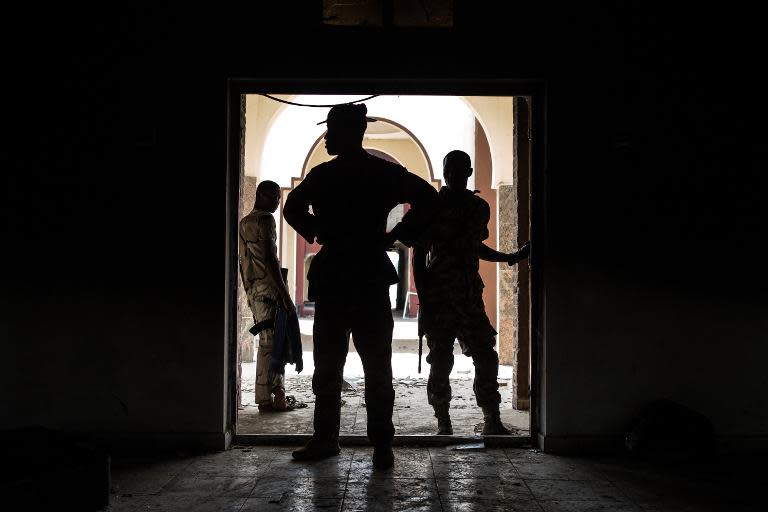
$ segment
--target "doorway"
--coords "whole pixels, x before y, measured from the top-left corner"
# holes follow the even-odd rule
[[[470,188],[478,189],[493,211],[487,244],[501,251],[513,251],[528,239],[531,152],[530,117],[532,102],[529,96],[450,96],[380,95],[366,102],[371,115],[384,121],[365,138],[364,146],[369,152],[395,160],[439,188],[442,156],[450,149],[462,149],[471,155],[475,169]],[[252,208],[256,183],[262,178],[277,181],[284,189],[283,197],[299,182],[310,167],[331,158],[319,151],[322,129],[302,134],[300,126],[318,128],[308,117],[322,119],[326,111],[284,104],[272,98],[303,104],[323,104],[352,101],[365,95],[356,96],[303,94],[262,96],[255,93],[241,95],[239,160],[237,221]],[[305,299],[307,265],[319,248],[308,245],[284,222],[278,210],[279,251],[283,266],[289,266],[289,286],[301,317],[305,370],[298,375],[289,364],[286,368],[286,392],[309,406],[286,413],[259,414],[252,399],[255,341],[246,333],[252,322],[238,281],[234,366],[241,371],[234,371],[237,436],[308,436],[312,430],[313,397],[311,391],[311,323],[313,305]],[[496,348],[500,355],[499,388],[502,398],[502,420],[521,439],[531,438],[531,370],[533,365],[530,330],[531,308],[529,266],[525,264],[518,269],[490,263],[481,266],[486,312],[499,333]],[[396,254],[401,281],[395,288],[392,303],[396,323],[393,339],[393,369],[396,392],[394,420],[398,436],[432,436],[436,431],[436,423],[426,399],[426,380],[429,371],[425,342],[422,369],[418,374],[418,340],[416,329],[418,299],[410,277],[410,252],[403,246]],[[471,359],[461,355],[458,342],[455,347],[456,361],[450,380],[453,388],[452,413],[455,437],[475,438],[482,426],[482,414],[472,392],[473,369]],[[352,344],[345,368],[344,398],[346,411],[342,418],[342,436],[365,436],[365,413],[362,397],[364,378]],[[440,124],[453,127],[451,135],[422,135],[434,130],[427,121],[437,111],[445,112],[448,104],[456,110],[455,121]],[[283,175],[280,167],[281,129],[290,134],[291,143],[304,148],[299,165],[282,160]]]

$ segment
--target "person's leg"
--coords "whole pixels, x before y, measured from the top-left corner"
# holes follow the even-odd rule
[[[486,315],[483,311],[481,315],[477,315],[471,327],[461,335],[468,355],[472,357],[475,368],[475,375],[473,387],[477,402],[483,411],[485,424],[482,433],[486,435],[508,435],[512,433],[501,424],[499,405],[502,399],[498,390],[498,372],[499,362],[498,355],[495,349],[495,330],[491,327]]]
[[[253,316],[254,325],[249,331],[259,338],[256,354],[255,401],[260,410],[272,410],[273,403],[271,397],[274,377],[269,371],[273,348],[274,332],[274,322],[267,320],[273,316],[275,306],[271,304],[263,297],[259,296],[255,287],[251,287],[246,293],[249,308]]]
[[[261,410],[271,409],[272,403],[271,396],[273,385],[273,379],[269,371],[274,335],[274,329],[264,329],[258,334],[259,340],[256,363],[255,401]]]
[[[438,423],[438,435],[452,435],[453,432],[449,413],[450,401],[452,397],[452,392],[449,379],[454,363],[453,347],[454,343],[454,336],[451,332],[427,334],[427,342],[429,349],[429,353],[426,359],[430,366],[427,388],[428,403],[433,406]]]
[[[312,439],[306,447],[293,452],[293,457],[299,460],[309,460],[327,457],[339,453],[338,440],[340,421],[341,394],[343,370],[348,348],[346,320],[344,313],[336,301],[320,299],[316,301],[313,334],[313,356],[315,367],[312,383],[313,391],[316,398],[314,416],[314,433]]]
[[[372,443],[391,443],[394,433],[392,418],[395,395],[392,380],[392,335],[393,321],[390,309],[376,311],[370,311],[359,314],[357,325],[353,328],[352,335],[356,349],[361,358],[365,375],[365,397],[368,421],[367,432]]]
[[[272,384],[273,404],[273,408],[278,411],[284,411],[288,408],[286,399],[285,388],[285,384],[284,367],[281,373],[270,373],[270,379]]]
[[[501,424],[499,406],[501,399],[498,389],[498,355],[495,350],[496,332],[485,312],[485,308],[482,297],[482,287],[466,290],[466,295],[457,299],[457,304],[461,305],[457,310],[457,335],[465,355],[472,357],[475,368],[475,375],[473,387],[478,405],[482,408],[485,421],[483,435],[499,435],[511,433]]]
[[[499,362],[498,355],[494,348],[494,338],[486,339],[482,340],[471,340],[473,365],[475,366],[475,375],[473,387],[478,405],[483,408],[495,407],[498,409],[501,399],[498,389],[498,372]]]
[[[387,288],[374,292],[364,307],[356,308],[351,312],[353,341],[362,361],[365,377],[365,399],[368,419],[367,432],[369,438],[374,446],[374,466],[381,470],[391,466],[394,460],[391,446],[395,430],[392,420],[395,393],[392,381],[392,342],[393,320]]]

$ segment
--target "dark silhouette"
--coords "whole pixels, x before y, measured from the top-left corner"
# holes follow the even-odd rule
[[[479,273],[479,260],[506,262],[511,265],[528,256],[529,244],[514,253],[506,254],[493,250],[482,242],[490,235],[487,228],[491,210],[485,201],[467,189],[467,181],[473,171],[469,156],[461,151],[451,151],[443,160],[445,186],[440,189],[440,209],[433,224],[414,249],[413,261],[414,277],[420,304],[420,327],[426,336],[429,350],[427,361],[431,365],[427,389],[429,403],[433,406],[438,422],[438,434],[453,434],[449,413],[451,394],[449,377],[454,361],[453,349],[454,341],[457,337],[464,355],[472,357],[476,370],[474,389],[477,401],[484,413],[483,435],[507,435],[511,433],[501,423],[499,412],[500,395],[498,391],[498,355],[494,349],[496,332],[486,314],[482,297],[483,283]]]
[[[388,468],[393,462],[391,444],[394,433],[392,418],[394,399],[391,362],[393,321],[388,291],[389,286],[398,282],[398,276],[385,251],[397,239],[408,245],[426,226],[438,203],[437,193],[428,183],[400,166],[368,154],[361,146],[368,119],[365,104],[333,106],[328,115],[325,142],[328,153],[338,157],[313,168],[302,182],[288,195],[284,210],[285,219],[310,243],[316,239],[323,247],[315,257],[309,271],[309,299],[315,301],[313,391],[316,396],[313,437],[307,446],[293,453],[294,459],[303,460],[324,458],[339,453],[338,444],[342,374],[348,348],[348,336],[350,332],[362,361],[365,374],[365,397],[368,416],[368,437],[374,445],[373,463],[376,468]],[[411,209],[389,234],[385,232],[388,213],[400,203],[410,203]]]
[[[259,334],[256,370],[255,398],[260,411],[286,411],[288,407],[285,391],[284,376],[286,363],[295,363],[299,372],[303,367],[299,328],[294,305],[289,293],[277,255],[276,240],[276,227],[273,214],[278,209],[280,198],[280,189],[277,183],[263,180],[257,187],[254,209],[239,222],[239,237],[240,273],[255,324],[250,330],[253,335]],[[275,330],[277,319],[279,329]]]

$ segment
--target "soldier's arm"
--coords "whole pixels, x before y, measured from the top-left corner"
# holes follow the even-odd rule
[[[294,310],[293,303],[290,292],[288,290],[288,286],[283,278],[283,273],[280,267],[280,261],[277,257],[277,230],[274,217],[270,215],[266,217],[268,223],[266,236],[264,236],[260,242],[268,244],[267,250],[262,253],[267,255],[266,267],[270,278],[273,282],[275,288],[278,292],[279,296],[284,308],[290,311]]]
[[[309,243],[313,243],[317,234],[317,218],[309,212],[309,208],[312,203],[315,191],[313,175],[311,170],[304,180],[289,193],[285,202],[283,210],[283,214],[287,222]]]
[[[284,308],[290,311],[294,310],[293,304],[286,284],[282,277],[280,263],[277,255],[276,238],[276,230],[274,218],[270,215],[264,217],[263,220],[267,225],[262,228],[263,230],[257,242],[262,246],[260,254],[264,254],[266,259],[264,263],[267,275],[270,285],[277,293],[278,298]]]
[[[242,283],[246,293],[252,284],[252,276],[247,275],[246,267],[246,263],[248,256],[248,251],[244,230],[245,232],[244,219],[240,224],[238,228],[238,249],[239,247],[238,255],[239,271]]]
[[[499,252],[491,248],[484,243],[481,243],[479,250],[479,258],[485,261],[494,262],[505,262],[509,260],[510,255],[506,253]]]
[[[511,253],[502,253],[491,248],[483,242],[479,245],[478,255],[481,260],[492,262],[506,262],[511,266],[528,256],[529,245],[527,244],[519,250]],[[488,221],[490,220],[490,206],[483,200],[480,204],[480,208],[478,209],[479,223],[481,227],[479,237],[483,240],[489,236],[489,232],[487,228]]]
[[[495,250],[489,247],[484,243],[480,244],[479,256],[483,261],[498,262],[507,262],[510,266],[524,259],[529,255],[530,249],[530,242],[527,242],[524,246],[517,251],[510,253],[503,253]]]
[[[401,241],[408,246],[412,246],[415,241],[426,228],[437,211],[439,204],[438,193],[431,185],[421,178],[409,172],[403,168],[399,179],[398,188],[400,195],[398,199],[398,203],[409,203],[411,207],[402,220],[393,229],[389,235],[393,238]]]

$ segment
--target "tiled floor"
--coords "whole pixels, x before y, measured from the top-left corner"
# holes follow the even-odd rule
[[[224,453],[151,461],[118,459],[113,462],[112,511],[301,511],[318,510],[341,511],[462,511],[619,512],[632,511],[665,512],[722,511],[739,512],[768,510],[768,475],[761,465],[712,459],[694,464],[661,464],[613,458],[565,458],[522,449],[475,449],[400,447],[395,448],[396,463],[392,470],[384,472],[372,470],[370,448],[344,448],[339,456],[314,463],[293,463],[290,447],[240,446]]]

